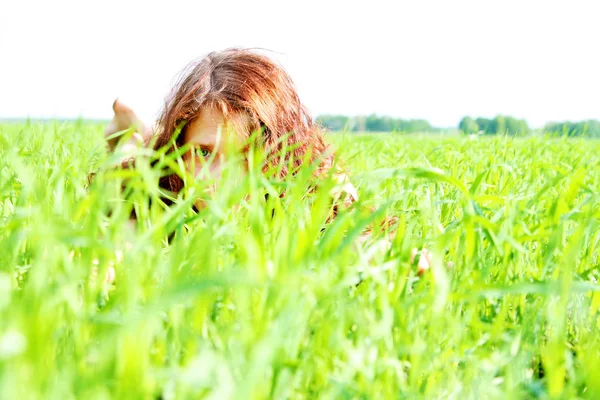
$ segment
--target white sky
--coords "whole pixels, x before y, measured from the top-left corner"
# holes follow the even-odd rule
[[[600,0],[574,0],[562,1],[514,0],[312,1],[136,1],[2,0],[0,7],[0,118],[24,117],[67,117],[110,118],[112,99],[120,96],[149,121],[156,115],[177,73],[190,61],[212,51],[234,46],[267,48],[285,66],[296,83],[303,101],[313,114],[334,113],[357,115],[375,113],[404,118],[425,118],[437,126],[455,126],[464,115],[479,116],[512,115],[526,119],[534,127],[551,120],[600,118]]]

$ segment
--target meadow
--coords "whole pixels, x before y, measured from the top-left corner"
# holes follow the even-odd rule
[[[5,399],[181,399],[340,398],[344,399],[423,398],[600,398],[599,270],[600,238],[600,141],[536,137],[521,138],[371,134],[329,134],[360,193],[360,202],[329,222],[331,181],[326,179],[318,191],[306,196],[311,168],[281,183],[254,171],[242,176],[233,166],[217,192],[198,213],[190,207],[208,184],[200,179],[188,182],[184,195],[168,208],[160,204],[156,169],[141,161],[134,172],[111,169],[119,155],[108,155],[104,149],[101,123],[0,124],[0,398]],[[435,255],[430,270],[420,275],[409,257],[412,247],[427,248]],[[381,231],[376,227],[388,217],[396,217],[394,225]],[[117,272],[114,283],[106,283],[103,278],[111,266]],[[177,161],[158,153],[159,164],[177,166]],[[356,239],[370,226],[374,233],[365,243]],[[128,222],[133,209],[138,216],[137,223]]]

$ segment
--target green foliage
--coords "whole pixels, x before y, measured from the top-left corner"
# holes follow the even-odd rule
[[[472,118],[467,116],[463,118],[460,122],[458,127],[460,131],[461,131],[465,134],[473,134],[478,133],[480,129],[477,123]]]
[[[588,121],[574,122],[550,123],[543,128],[545,132],[553,135],[576,136],[592,137],[596,138],[600,137],[600,121],[594,120],[586,120]]]
[[[120,156],[105,154],[100,126],[80,124],[0,125],[0,398],[165,398],[597,398],[600,394],[600,337],[599,332],[600,290],[600,180],[599,143],[574,139],[360,135],[330,136],[360,192],[360,204],[327,223],[333,181],[324,179],[318,191],[305,195],[313,173],[307,166],[294,179],[278,181],[258,173],[262,155],[253,151],[247,175],[234,162],[225,170],[216,195],[205,198],[205,207],[196,213],[191,207],[212,183],[203,173],[196,181],[182,172],[187,188],[171,207],[163,207],[156,181],[159,171],[143,160],[131,172],[110,169]],[[431,271],[420,276],[409,261],[411,248],[424,246],[435,254]],[[394,232],[375,234],[363,243],[357,239],[367,226],[379,223],[385,216],[397,216]],[[158,153],[148,157],[177,169],[177,159]],[[102,282],[110,266],[117,270],[114,285]],[[140,218],[135,224],[127,222],[133,208]],[[88,173],[96,171],[92,185],[88,184]]]
[[[390,132],[413,133],[417,132],[421,133],[434,132],[439,130],[432,127],[427,121],[420,119],[410,120],[406,120],[384,116],[379,116],[372,114],[368,116],[350,117],[338,115],[325,115],[317,117],[317,122],[330,131],[335,132],[345,131],[354,132]]]
[[[345,130],[349,130],[351,122],[349,116],[339,115],[322,115],[317,118],[316,122],[327,129],[334,132],[340,132]],[[354,123],[351,124],[354,125]]]
[[[477,118],[474,120],[469,117],[464,117],[460,122],[458,127],[460,131],[466,134],[471,134],[481,132],[487,135],[505,134],[510,135],[525,135],[530,132],[530,130],[525,120],[516,119],[514,117],[498,115],[494,119],[482,118]]]

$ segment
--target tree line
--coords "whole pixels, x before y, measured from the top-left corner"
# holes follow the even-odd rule
[[[474,134],[478,133],[490,135],[500,134],[519,135],[526,135],[531,131],[525,120],[512,117],[499,115],[492,119],[484,118],[479,118],[473,119],[470,117],[465,117],[459,122],[458,129],[466,134]]]
[[[317,118],[317,123],[331,131],[366,132],[400,132],[404,133],[427,132],[436,132],[440,129],[432,127],[428,121],[421,119],[412,119],[408,120],[372,114],[367,116],[360,116],[352,117],[341,115],[322,115]]]
[[[402,119],[372,114],[367,116],[323,115],[317,118],[317,123],[331,131],[366,132],[432,133],[441,131],[441,128],[434,127],[427,121],[423,119]],[[499,115],[493,118],[485,118],[481,117],[473,118],[467,116],[461,119],[458,125],[458,130],[465,134],[474,134],[495,135],[499,134],[514,135],[525,135],[530,134],[532,130],[524,119],[520,119],[510,116]],[[578,122],[554,122],[546,124],[541,130],[542,133],[564,136],[600,137],[600,121],[594,120],[587,120]]]
[[[473,119],[469,117],[464,117],[460,122],[458,126],[459,130],[466,134],[476,134],[474,133],[493,135],[497,134],[520,135],[526,135],[532,132],[525,120],[507,116],[498,116],[492,119],[482,118]],[[595,120],[588,120],[577,122],[554,122],[546,124],[541,130],[542,133],[561,136],[573,136],[600,137],[600,122]]]
[[[549,133],[562,136],[579,136],[600,138],[600,121],[594,120],[585,120],[587,121],[575,122],[568,122],[570,121],[555,123],[550,123],[545,126],[543,130]]]

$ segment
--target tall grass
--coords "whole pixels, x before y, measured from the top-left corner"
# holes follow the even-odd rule
[[[140,161],[134,172],[110,169],[120,156],[105,153],[100,125],[60,124],[0,125],[0,398],[61,398],[165,398],[597,398],[600,394],[600,337],[598,333],[600,210],[600,142],[537,138],[518,139],[373,135],[330,135],[360,192],[360,203],[328,222],[333,182],[325,179],[318,191],[306,196],[310,167],[293,179],[278,183],[259,173],[227,169],[217,191],[197,214],[191,207],[211,183],[208,179],[189,180],[184,194],[169,207],[162,206],[156,181],[159,171]],[[419,276],[410,261],[411,248],[424,246],[435,254],[431,271]],[[398,217],[394,231],[373,233],[365,243],[358,239],[364,231],[390,216]],[[155,155],[159,163],[177,168],[177,159]],[[103,281],[111,266],[117,271],[113,285]],[[124,178],[130,183],[127,194],[121,191]],[[128,222],[133,209],[138,216],[137,223]],[[98,172],[89,185],[88,174]]]

